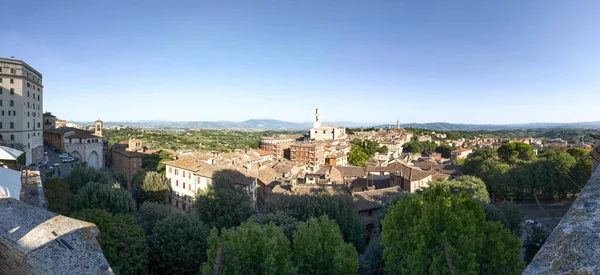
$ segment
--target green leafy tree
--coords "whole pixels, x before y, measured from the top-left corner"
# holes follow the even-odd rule
[[[70,189],[69,184],[65,181],[61,179],[55,178],[46,180],[43,184],[44,190],[44,195],[46,199],[47,203],[48,210],[63,215],[68,215],[70,212],[70,206],[73,196]]]
[[[135,187],[135,194],[136,200],[138,204],[145,202],[145,201],[162,203],[164,204],[168,203],[169,193],[170,191],[167,178],[162,174],[157,172],[151,171],[146,173],[143,177],[143,181],[141,185],[137,185],[137,181],[135,184],[140,187]]]
[[[148,265],[148,244],[143,230],[137,225],[135,217],[131,215],[123,214],[112,215],[104,210],[96,209],[84,209],[73,214],[72,217],[78,219],[87,221],[96,224],[100,232],[98,237],[98,241],[106,258],[115,274],[146,274]]]
[[[314,195],[285,195],[276,200],[270,200],[264,205],[263,210],[265,213],[272,212],[282,212],[295,218],[300,221],[306,221],[313,217],[320,217],[325,215],[334,220],[339,225],[345,241],[351,242],[359,249],[364,248],[364,236],[363,227],[354,203],[351,196],[334,195],[324,194],[316,194]]]
[[[113,183],[115,182],[119,184],[123,189],[128,190],[128,179],[126,174],[120,171],[112,170],[114,169],[109,169],[105,168],[98,171],[98,172],[106,175],[110,178],[113,179],[105,183]]]
[[[156,223],[167,217],[170,212],[169,206],[165,205],[154,202],[144,202],[139,206],[140,225],[144,231],[147,235],[151,235],[153,229]]]
[[[510,164],[515,164],[519,162],[526,162],[535,160],[536,156],[535,149],[531,146],[525,143],[519,142],[509,142],[499,147],[497,151],[499,158],[503,161]]]
[[[69,184],[73,194],[77,193],[78,189],[90,182],[95,182],[109,184],[119,183],[113,178],[111,173],[101,171],[94,168],[83,165],[76,165],[72,170],[66,180]]]
[[[200,220],[212,227],[223,228],[227,228],[237,226],[248,219],[254,212],[252,204],[252,200],[245,190],[237,187],[227,179],[223,177],[217,177],[213,182],[213,184],[208,186],[207,190],[198,194],[196,198],[195,206]]]
[[[383,247],[381,244],[381,240],[380,236],[376,236],[376,237],[370,240],[363,253],[359,257],[359,274],[383,275],[386,274],[385,269],[385,263],[383,259]]]
[[[301,222],[298,229],[293,238],[294,250],[294,261],[300,274],[356,274],[358,270],[358,255],[353,245],[344,241],[339,227],[336,223],[325,216],[318,218],[312,217],[306,222]]]
[[[382,146],[377,149],[377,153],[384,153],[382,154],[388,153],[389,150],[387,146],[383,145],[385,146]]]
[[[133,201],[129,195],[128,192],[120,188],[120,185],[116,184],[112,186],[105,184],[94,182],[90,182],[80,189],[78,193],[74,196],[71,208],[72,211],[76,211],[84,209],[100,209],[105,210],[110,213],[117,214],[121,213],[126,214],[135,214],[134,205]]]
[[[581,148],[571,148],[567,150],[567,153],[574,157],[576,161],[575,166],[570,170],[571,178],[576,185],[583,187],[587,182],[590,178],[592,173],[592,154],[586,150]]]
[[[403,146],[403,150],[404,152],[413,153],[419,153],[423,152],[423,147],[415,138],[407,143],[406,142]]]
[[[537,226],[533,226],[530,231],[523,245],[524,249],[525,249],[524,254],[524,258],[527,263],[531,262],[537,253],[542,247],[549,236],[550,232],[545,227]]]
[[[451,151],[456,149],[456,147],[454,146],[443,145],[435,148],[435,152],[440,153],[443,158],[450,158],[451,156]]]
[[[350,152],[348,154],[348,160],[352,165],[357,166],[366,166],[366,163],[369,158],[369,156],[362,148],[362,147],[356,145],[352,145],[351,148]]]
[[[495,150],[492,148],[481,148],[483,149],[478,149],[474,150],[470,157],[477,158],[475,157],[479,157],[484,160],[489,159],[493,159],[497,154],[496,150]]]
[[[423,273],[436,274],[449,273],[450,264],[456,274],[486,274],[490,272],[500,274],[520,274],[524,266],[520,258],[520,241],[500,224],[486,221],[484,212],[480,202],[464,192],[454,195],[440,185],[425,190],[421,195],[408,197],[407,199],[398,201],[394,206],[390,208],[383,222],[382,238],[384,247],[384,258],[388,272],[392,274],[418,274]]]
[[[179,213],[174,213],[157,222],[153,230],[150,238],[151,256],[152,261],[151,268],[152,272],[160,274],[197,274],[201,267],[201,264],[206,261],[207,239],[209,235],[209,228],[195,216]]]
[[[277,226],[281,228],[288,239],[292,240],[293,235],[296,231],[300,222],[295,218],[283,212],[279,211],[272,213],[266,213],[252,216],[249,220],[250,222],[254,222],[262,225],[266,225],[272,223]]]
[[[431,185],[438,185],[447,188],[451,193],[456,194],[461,192],[465,192],[472,197],[478,200],[488,203],[490,201],[488,192],[487,192],[485,184],[482,180],[474,176],[463,176],[458,179],[446,181],[447,180],[439,180],[432,183]]]
[[[520,237],[522,233],[522,229],[521,225],[523,218],[523,214],[520,209],[518,205],[512,202],[505,201],[498,204],[491,204],[483,203],[484,211],[486,216],[486,220],[495,222],[499,222],[504,225],[504,227],[512,232],[515,236]]]
[[[208,262],[203,268],[203,274],[213,274],[214,265],[216,263],[217,251],[220,244],[222,249],[222,255],[219,275],[220,274],[297,274],[292,261],[291,255],[290,242],[284,234],[282,229],[272,224],[262,225],[252,222],[247,222],[238,227],[228,229],[224,228],[221,232],[221,236],[218,235],[218,230],[214,227],[210,233],[207,252]]]

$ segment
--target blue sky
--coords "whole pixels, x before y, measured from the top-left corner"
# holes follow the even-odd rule
[[[1,5],[7,10],[0,19],[4,27],[0,33],[0,56],[21,58],[44,74],[44,109],[64,119],[87,121],[101,118],[108,121],[156,119],[169,120],[227,120],[240,121],[253,118],[270,118],[291,121],[311,121],[312,108],[320,106],[325,121],[390,122],[428,122],[479,123],[566,122],[600,120],[600,1],[518,0],[462,1],[347,0],[209,1],[10,1]]]

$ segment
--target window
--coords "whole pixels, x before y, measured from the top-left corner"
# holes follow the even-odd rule
[[[178,180],[176,180],[176,186],[178,186]],[[177,170],[176,169],[176,171],[177,171]]]
[[[27,87],[31,87],[30,83],[28,81],[27,83]]]
[[[30,126],[30,122],[27,122],[27,127],[29,130]]]
[[[10,136],[10,140],[13,141],[14,141],[14,136],[12,133]],[[12,122],[11,121],[11,123],[12,123]]]
[[[40,91],[40,88],[38,86],[37,90]],[[39,100],[39,95],[38,98]]]
[[[0,78],[0,83],[2,83],[2,78]]]
[[[14,100],[10,100],[10,106],[13,107],[14,105]]]
[[[171,172],[172,174],[172,168],[170,166],[168,170],[170,174]]]
[[[0,106],[2,106],[2,100],[0,100]]]
[[[183,189],[187,188],[186,187],[186,186],[185,182],[182,182]]]
[[[0,87],[0,94],[2,94],[2,87]],[[0,82],[1,84],[1,80]],[[0,77],[0,79],[1,79],[1,78]]]
[[[39,128],[41,127],[41,123],[39,121],[37,124],[38,129]]]
[[[0,129],[4,128],[3,127],[2,122],[0,122]]]
[[[15,69],[14,68],[10,68],[10,72],[11,74],[15,74]]]
[[[188,173],[188,179],[191,179],[191,173]]]
[[[14,79],[11,78],[10,80],[10,84],[14,84]]]
[[[10,122],[10,129],[14,129],[14,122]]]
[[[185,179],[186,174],[185,170],[184,172],[183,170],[182,174]]]
[[[37,96],[37,100],[39,101],[40,100],[40,96],[38,94]]]
[[[191,185],[192,184],[188,185],[188,190],[192,191],[191,190]]]
[[[30,104],[31,103],[27,102],[27,108],[30,108]]]
[[[14,88],[10,88],[10,95],[14,95]]]
[[[30,93],[31,92],[27,91],[27,97],[30,97]]]
[[[180,174],[178,173],[178,169],[175,169],[175,175],[176,175]]]

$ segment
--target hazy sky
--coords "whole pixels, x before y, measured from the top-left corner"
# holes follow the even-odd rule
[[[600,1],[548,0],[430,1],[380,0],[331,0],[149,1],[78,0],[74,1],[6,1],[1,7],[0,56],[22,59],[44,74],[44,110],[66,119],[82,121],[100,118],[108,121],[153,119],[174,120],[244,120],[254,118],[270,118],[291,121],[312,121],[312,108],[320,106],[325,121],[341,120],[363,122],[429,122],[480,123],[563,122],[600,120]]]

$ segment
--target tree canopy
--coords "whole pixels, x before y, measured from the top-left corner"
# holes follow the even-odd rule
[[[263,212],[282,212],[295,218],[300,221],[306,221],[313,217],[318,217],[325,215],[334,220],[339,225],[345,241],[353,243],[356,248],[361,249],[364,245],[364,237],[361,223],[354,203],[351,196],[334,195],[324,194],[316,194],[314,195],[286,195],[276,200],[269,200],[263,207]]]
[[[296,231],[300,222],[295,218],[283,212],[278,211],[276,212],[265,213],[258,215],[253,216],[248,220],[251,222],[255,222],[262,225],[266,225],[272,223],[277,226],[281,228],[288,239],[292,240],[293,235]]]
[[[209,228],[195,216],[182,213],[174,213],[157,222],[153,229],[150,239],[151,255],[151,271],[160,274],[197,274],[202,265],[206,260],[207,239],[209,235]]]
[[[474,176],[463,176],[458,179],[450,180],[438,180],[429,185],[438,185],[448,189],[451,193],[456,194],[461,192],[465,192],[472,197],[480,201],[484,202],[489,203],[490,199],[484,182],[480,179]]]
[[[143,174],[133,180],[132,181],[135,186],[134,186],[136,202],[140,204],[146,201],[151,202],[163,203],[164,204],[168,203],[169,193],[170,191],[167,178],[162,174],[157,172],[151,171]],[[140,186],[139,184],[140,178],[143,179]]]
[[[168,216],[170,212],[169,206],[153,202],[145,202],[140,205],[139,209],[140,225],[144,231],[147,235],[151,235],[155,224]]]
[[[358,255],[353,245],[344,243],[344,241],[339,227],[336,223],[325,216],[318,218],[312,217],[306,222],[301,222],[298,229],[293,238],[294,250],[294,260],[300,274],[356,274],[358,270]]]
[[[96,224],[100,232],[98,240],[104,254],[115,274],[145,274],[148,266],[148,246],[146,238],[143,231],[137,224],[134,216],[126,214],[122,214],[112,215],[104,210],[96,209],[84,209],[73,214],[72,217],[78,219],[87,221]]]
[[[220,270],[220,274],[296,274],[296,270],[294,267],[291,256],[290,242],[284,234],[282,229],[272,224],[262,225],[252,222],[247,222],[238,227],[229,229],[224,228],[219,236],[217,228],[213,228],[210,233],[207,252],[208,262],[203,269],[203,274],[213,274],[213,269],[216,262],[217,252],[219,245],[222,247],[222,254]]]
[[[536,156],[535,149],[528,144],[520,142],[508,142],[498,148],[497,152],[500,159],[505,162],[510,164],[514,164],[518,162],[526,162],[535,160]]]
[[[129,195],[128,192],[120,188],[119,184],[112,185],[95,182],[89,182],[81,188],[73,198],[71,209],[72,211],[76,211],[84,209],[100,209],[105,210],[110,213],[117,214],[121,213],[126,214],[134,214],[135,210],[134,202]]]
[[[195,205],[198,217],[205,223],[211,227],[226,228],[237,226],[248,219],[254,212],[251,198],[243,189],[236,186],[227,179],[223,177],[217,177],[207,189],[197,194]]]
[[[480,202],[465,193],[453,194],[441,186],[435,186],[425,190],[421,195],[409,197],[398,202],[390,208],[383,222],[382,238],[384,247],[384,258],[389,274],[419,274],[425,271],[430,274],[449,273],[450,264],[457,274],[485,274],[489,273],[504,274],[520,274],[524,266],[520,258],[520,241],[500,224],[486,221],[484,212]]]

